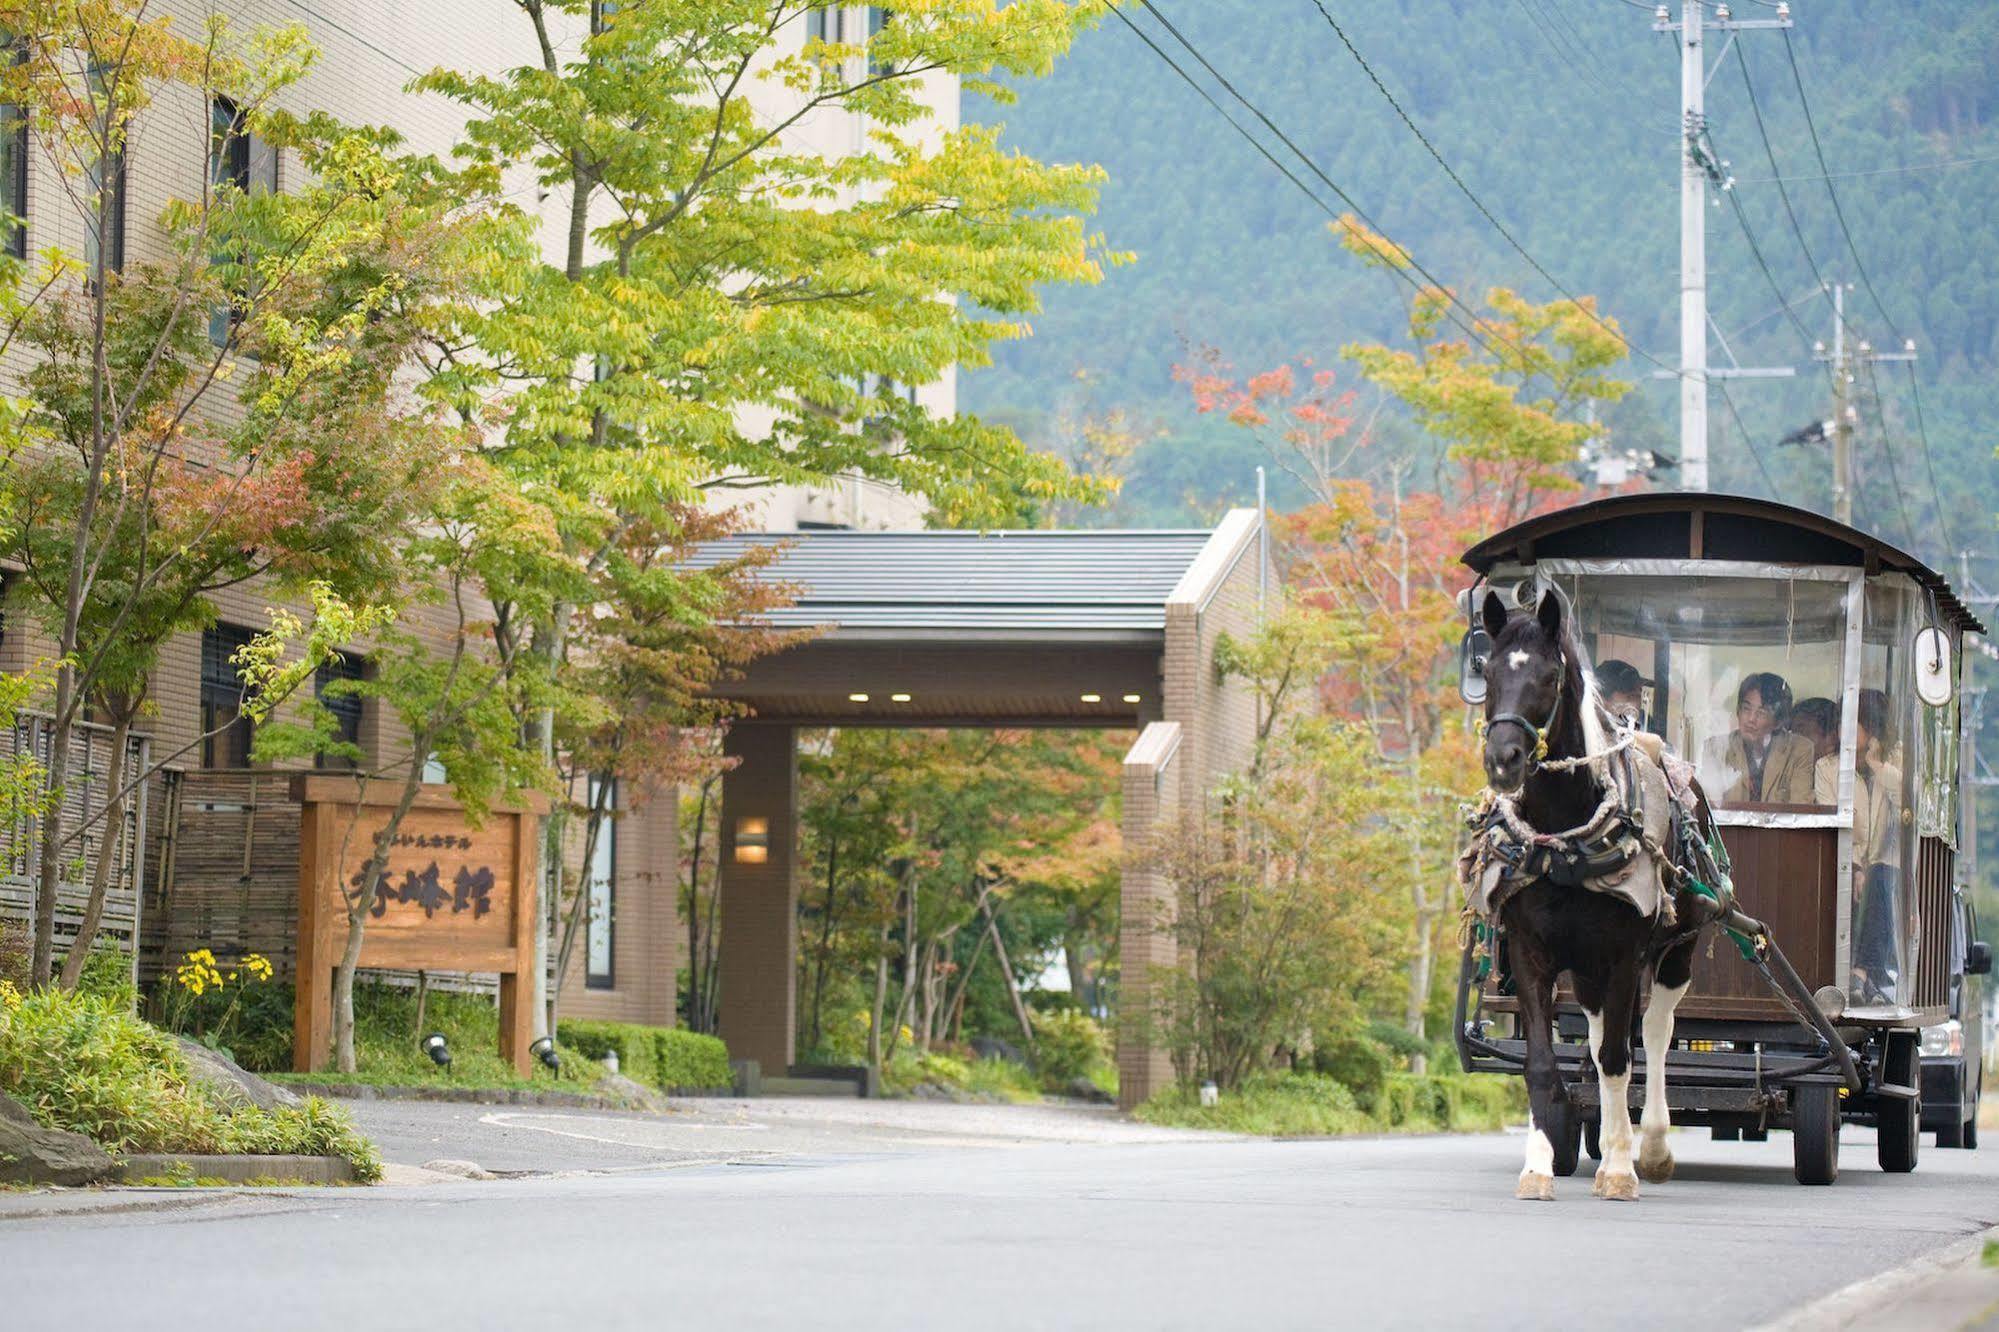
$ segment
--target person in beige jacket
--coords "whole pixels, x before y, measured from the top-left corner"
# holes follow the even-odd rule
[[[1712,737],[1703,748],[1701,774],[1706,790],[1722,804],[1814,804],[1814,747],[1808,739],[1781,729],[1789,714],[1793,695],[1787,683],[1776,673],[1760,672],[1746,676],[1738,690],[1735,726],[1727,736]]]

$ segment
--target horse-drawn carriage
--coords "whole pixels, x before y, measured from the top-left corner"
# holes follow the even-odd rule
[[[1982,1027],[1973,978],[1990,971],[1990,950],[1974,939],[1960,852],[1972,851],[1960,682],[1964,636],[1982,628],[1939,573],[1873,536],[1786,505],[1708,493],[1620,496],[1533,518],[1476,545],[1462,558],[1477,574],[1464,653],[1467,700],[1487,705],[1487,775],[1511,796],[1489,796],[1477,827],[1490,832],[1467,882],[1490,908],[1466,933],[1455,1037],[1466,1070],[1526,1074],[1555,1175],[1567,1175],[1612,1127],[1633,1170],[1629,1114],[1603,1115],[1606,1097],[1645,1107],[1646,1146],[1635,1171],[1650,1180],[1671,1172],[1663,1120],[1737,1140],[1789,1129],[1800,1183],[1835,1179],[1841,1122],[1874,1124],[1884,1170],[1913,1170],[1925,1126],[1946,1146],[1974,1146]],[[1601,911],[1612,836],[1599,830],[1528,827],[1539,776],[1543,808],[1560,779],[1616,792],[1612,773],[1643,750],[1680,778],[1670,831],[1629,815],[1614,827],[1628,860],[1651,853],[1662,865],[1650,933],[1638,932],[1655,1020],[1605,1011],[1638,1001],[1638,978],[1618,989],[1623,961],[1557,962],[1538,937],[1569,904]],[[1608,1023],[1625,1054],[1639,1028],[1668,1049],[1593,1058]],[[1521,1196],[1552,1196],[1532,1144]],[[1542,1024],[1552,1026],[1556,1095],[1535,1091],[1550,1081]],[[1568,973],[1552,1005],[1535,996]],[[1518,883],[1537,885],[1500,909]]]

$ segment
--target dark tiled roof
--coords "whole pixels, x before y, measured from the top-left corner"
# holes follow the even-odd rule
[[[767,617],[777,627],[836,624],[841,632],[911,633],[1136,632],[1164,630],[1166,601],[1213,534],[1205,530],[1114,531],[1116,530],[985,532],[805,532],[744,535],[703,546],[694,563],[720,563],[756,546],[788,545],[765,576],[798,589],[796,603]]]

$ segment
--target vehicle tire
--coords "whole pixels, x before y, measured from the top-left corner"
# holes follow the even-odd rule
[[[1743,1131],[1740,1125],[1726,1125],[1716,1124],[1711,1129],[1711,1139],[1715,1141],[1740,1141]]]
[[[1960,1149],[1965,1148],[1966,1124],[1961,1121],[1939,1128],[1936,1133],[1936,1146],[1940,1149]]]
[[[1921,1105],[1918,1097],[1909,1100],[1876,1098],[1877,1156],[1881,1170],[1891,1173],[1910,1173],[1917,1167],[1921,1132]],[[1881,1078],[1889,1084],[1920,1087],[1919,1045],[1913,1032],[1886,1032]]]
[[[1577,1172],[1580,1163],[1583,1122],[1580,1112],[1565,1101],[1557,1104],[1554,1124],[1550,1126],[1548,1134],[1553,1150],[1553,1171],[1556,1178],[1572,1176]]]
[[[1840,1120],[1838,1086],[1833,1084],[1802,1084],[1791,1088],[1794,1153],[1794,1176],[1803,1185],[1830,1185],[1837,1179]]]
[[[1767,1128],[1750,1128],[1746,1127],[1741,1130],[1740,1136],[1742,1141],[1749,1142],[1767,1142],[1769,1134]]]
[[[1601,1135],[1601,1118],[1590,1118],[1583,1121],[1583,1143],[1584,1149],[1591,1160],[1600,1162],[1603,1158],[1600,1139]]]
[[[1982,1065],[1978,1074],[1977,1090],[1972,1102],[1972,1115],[1964,1126],[1962,1146],[1968,1150],[1976,1150],[1978,1145],[1977,1136],[1977,1119],[1982,1100]]]

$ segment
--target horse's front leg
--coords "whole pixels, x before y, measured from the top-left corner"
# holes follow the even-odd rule
[[[1577,990],[1588,1017],[1590,1046],[1599,1081],[1600,1141],[1603,1156],[1593,1184],[1593,1195],[1612,1200],[1635,1200],[1639,1196],[1637,1176],[1633,1167],[1633,1135],[1628,1102],[1631,1062],[1631,1024],[1636,1005],[1640,963],[1635,957],[1612,965],[1608,974],[1593,984],[1577,979]]]
[[[1530,1119],[1524,1164],[1515,1193],[1518,1199],[1546,1201],[1554,1200],[1555,1151],[1552,1136],[1566,1111],[1564,1092],[1553,1048],[1552,1029],[1554,974],[1545,953],[1537,946],[1520,946],[1525,942],[1516,930],[1510,945],[1524,1039],[1527,1049],[1525,1076],[1530,1100]]]
[[[1647,1068],[1646,1096],[1641,1119],[1642,1140],[1637,1162],[1638,1174],[1649,1183],[1664,1183],[1674,1173],[1674,1158],[1665,1138],[1670,1124],[1666,1079],[1667,1056],[1672,1044],[1676,1009],[1688,988],[1696,940],[1691,939],[1665,953],[1658,961],[1643,1022],[1643,1034]]]

